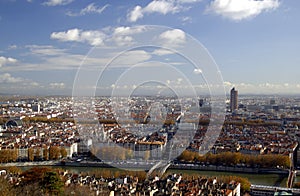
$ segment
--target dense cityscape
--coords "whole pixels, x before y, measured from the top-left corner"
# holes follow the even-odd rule
[[[242,184],[242,192],[254,195],[268,192],[284,191],[298,194],[296,177],[297,167],[300,163],[299,138],[299,128],[300,98],[296,97],[274,96],[239,96],[238,91],[232,88],[228,101],[225,122],[218,138],[212,147],[206,154],[201,154],[202,150],[206,148],[201,145],[210,123],[209,118],[211,109],[208,97],[199,99],[197,107],[187,98],[182,106],[172,98],[168,97],[153,98],[149,97],[135,97],[130,100],[130,117],[118,122],[113,111],[112,100],[107,97],[98,97],[91,99],[96,109],[88,116],[83,112],[84,103],[80,107],[85,117],[84,123],[75,121],[82,114],[73,111],[73,97],[41,97],[3,96],[1,101],[0,122],[0,139],[1,143],[0,158],[3,169],[1,174],[14,186],[22,183],[21,172],[16,172],[11,167],[30,165],[44,165],[109,167],[113,166],[117,167],[143,170],[151,168],[159,158],[163,160],[167,142],[180,131],[181,124],[188,125],[193,123],[180,123],[183,107],[187,115],[192,115],[194,106],[199,109],[201,113],[198,126],[195,130],[192,140],[180,140],[189,143],[184,149],[174,144],[169,153],[180,152],[170,160],[170,168],[176,169],[209,170],[254,173],[278,173],[288,176],[285,186],[288,188],[280,187],[268,188],[264,186],[252,185],[247,188]],[[124,191],[125,195],[137,193],[137,182],[134,187],[114,178],[109,179],[99,176],[84,176],[74,179],[75,173],[66,174],[70,178],[60,177],[66,186],[72,182],[90,187],[92,194],[103,195],[108,194],[109,190],[119,193],[123,192],[118,187],[126,185],[129,192]],[[180,195],[192,190],[186,187],[180,187],[181,183],[189,184],[190,176],[181,177],[170,180],[171,177],[155,175],[148,178],[150,185],[140,185],[144,191],[154,191],[166,194]],[[208,178],[202,177],[197,182],[206,182],[202,189],[193,188],[194,194],[207,195],[237,195],[235,191],[241,192],[240,184],[237,189],[230,188],[233,192],[229,194],[225,185],[216,185],[219,181]],[[156,107],[154,113],[148,109],[155,100],[161,102],[164,109],[159,112]],[[131,117],[135,123],[141,124],[140,130],[135,130],[132,126],[122,127],[125,121],[128,125]],[[151,129],[147,129],[144,125],[158,122],[163,116],[165,120],[161,127],[150,125]],[[98,119],[97,128],[93,128],[94,124],[90,124],[87,119],[93,119],[95,114]],[[162,189],[164,180],[175,183],[170,185],[170,189]],[[132,183],[134,174],[130,176],[123,173]],[[212,182],[211,188],[207,189],[207,182]],[[243,183],[238,181],[228,181],[225,183]],[[117,149],[112,143],[122,148]],[[98,145],[100,140],[102,145]],[[153,188],[144,188],[148,186]]]

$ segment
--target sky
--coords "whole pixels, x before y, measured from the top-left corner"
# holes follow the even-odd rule
[[[143,89],[148,89],[156,85],[157,89],[186,90],[192,93],[194,87],[209,92],[213,91],[211,86],[223,84],[226,93],[234,86],[241,94],[300,94],[300,11],[300,1],[294,0],[158,0],[154,1],[134,0],[115,1],[65,0],[0,0],[0,94],[55,95],[71,95],[79,89],[86,89],[89,93],[100,92],[109,94],[124,90],[130,93]]]

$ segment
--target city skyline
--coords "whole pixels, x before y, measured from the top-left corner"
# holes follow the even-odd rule
[[[0,94],[55,95],[72,95],[73,82],[77,71],[83,60],[93,47],[105,46],[109,41],[113,41],[121,46],[129,46],[140,31],[135,25],[158,25],[167,26],[174,29],[173,34],[160,34],[170,41],[174,36],[180,45],[188,34],[201,42],[215,60],[223,77],[225,88],[224,92],[228,93],[233,86],[239,89],[239,94],[300,94],[300,82],[297,75],[300,71],[298,64],[300,60],[297,54],[300,48],[298,11],[299,2],[290,0],[264,0],[260,1],[248,0],[167,0],[141,2],[137,1],[113,2],[107,1],[97,2],[91,1],[61,0],[57,1],[51,0],[40,2],[32,0],[20,1],[5,0],[0,2],[0,35]],[[157,61],[168,62],[167,51],[160,50],[148,51],[143,49],[132,53],[128,57],[132,64],[146,62],[150,59],[155,57]],[[173,82],[168,77],[165,83],[180,83],[182,78],[174,78]],[[201,75],[201,70],[195,69],[193,73]],[[114,56],[102,57],[107,61]],[[108,81],[107,88],[114,88]]]

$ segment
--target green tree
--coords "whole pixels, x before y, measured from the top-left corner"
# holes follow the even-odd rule
[[[41,183],[41,185],[43,189],[46,193],[50,193],[50,195],[55,195],[59,194],[63,192],[63,188],[64,184],[60,178],[57,172],[51,171],[49,171],[44,173]]]
[[[56,170],[50,169],[52,168],[42,167],[34,167],[30,169],[23,172],[20,176],[23,179],[17,187],[17,195],[26,195],[30,196],[35,195],[52,195],[60,193],[60,187],[61,187],[60,183],[62,183]]]

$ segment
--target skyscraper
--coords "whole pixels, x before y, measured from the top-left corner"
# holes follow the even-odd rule
[[[238,109],[238,91],[233,87],[230,92],[230,108],[231,112],[232,112],[237,109]]]

